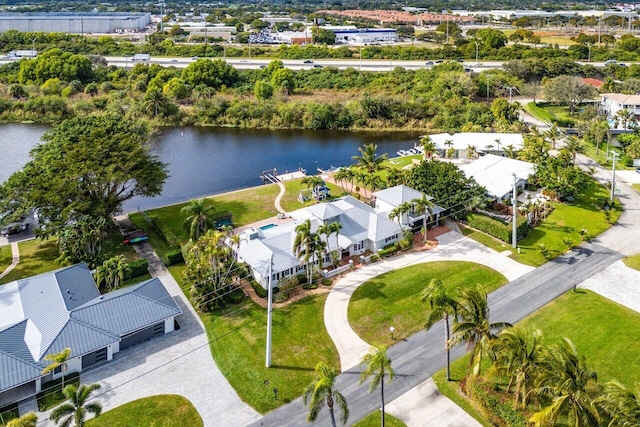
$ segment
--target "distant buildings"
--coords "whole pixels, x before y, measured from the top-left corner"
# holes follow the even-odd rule
[[[640,95],[631,95],[616,93],[606,93],[602,95],[602,100],[601,105],[603,110],[608,116],[613,117],[621,110],[627,110],[640,117]]]
[[[59,32],[73,34],[102,33],[122,33],[142,31],[151,21],[151,13],[77,13],[55,12],[50,13],[36,12],[28,13],[0,13],[0,32],[5,32],[9,30],[15,30],[23,32]]]

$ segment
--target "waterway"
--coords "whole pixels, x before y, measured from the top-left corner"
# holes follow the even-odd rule
[[[168,165],[169,175],[161,195],[153,198],[134,198],[123,205],[126,212],[150,209],[199,197],[260,185],[260,176],[263,171],[276,168],[279,174],[304,168],[310,173],[315,173],[316,169],[351,164],[351,157],[358,154],[358,147],[372,142],[378,145],[378,154],[387,153],[393,158],[398,150],[412,148],[420,133],[402,133],[278,130],[201,127],[164,128],[152,137],[152,153]],[[12,124],[0,126],[0,143],[4,152],[0,159],[0,182],[4,182],[12,173],[20,169],[28,160],[28,152],[40,142],[40,138],[48,127],[38,125]]]

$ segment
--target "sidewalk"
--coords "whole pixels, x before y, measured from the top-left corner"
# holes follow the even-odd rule
[[[370,345],[362,340],[350,327],[347,316],[349,300],[354,291],[363,283],[381,274],[412,265],[437,261],[462,261],[475,262],[492,268],[505,276],[510,282],[535,269],[519,263],[507,257],[509,252],[499,253],[455,232],[451,231],[437,237],[439,243],[437,247],[428,251],[417,253],[412,253],[394,257],[370,264],[350,273],[338,281],[329,295],[325,304],[324,315],[325,325],[339,352],[342,372],[358,365],[363,354],[367,352]]]

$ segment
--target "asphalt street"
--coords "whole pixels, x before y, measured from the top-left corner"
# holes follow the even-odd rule
[[[489,302],[491,310],[490,318],[492,322],[504,321],[513,323],[534,312],[565,292],[570,291],[577,284],[620,259],[623,255],[597,244],[586,244],[547,263],[528,274],[500,288],[489,295]],[[423,331],[398,342],[388,350],[396,375],[393,381],[385,385],[385,401],[390,402],[427,379],[445,366],[443,327],[441,322],[428,331]],[[379,390],[369,395],[367,384],[359,385],[360,368],[356,367],[345,372],[337,378],[336,387],[346,398],[350,412],[349,425],[361,419],[380,407],[380,397]],[[302,399],[298,399],[264,416],[252,426],[298,426],[306,424],[307,409],[303,404]],[[328,412],[325,407],[320,414],[315,425],[326,425],[330,422]],[[452,352],[452,361],[464,355],[464,347],[457,347]]]

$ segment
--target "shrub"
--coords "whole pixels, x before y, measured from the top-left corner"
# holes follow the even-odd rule
[[[326,278],[322,279],[322,284],[325,286],[331,286],[332,282],[333,281],[329,278]]]
[[[134,278],[139,277],[148,273],[148,267],[149,263],[147,259],[141,259],[130,262],[129,265],[130,273],[129,278]]]
[[[181,249],[172,249],[166,252],[164,262],[166,266],[170,266],[181,263],[184,263],[184,260],[183,255]]]
[[[288,300],[289,296],[288,293],[282,292],[283,293],[278,293],[273,296],[273,302],[278,303],[282,303]]]
[[[378,255],[380,258],[384,258],[392,255],[396,253],[397,252],[397,248],[395,244],[391,244],[393,245],[389,245],[378,251]]]
[[[268,294],[268,292],[262,285],[258,283],[255,279],[251,278],[249,282],[256,293],[260,298],[267,298]]]
[[[372,254],[370,258],[370,262],[375,262],[379,260],[380,258],[378,254]]]
[[[475,213],[467,215],[467,222],[469,226],[478,230],[482,231],[507,243],[512,243],[512,227],[511,222],[507,224],[495,219],[482,214]],[[526,217],[520,215],[517,219],[517,235],[519,239],[523,237],[528,233],[529,227]]]
[[[226,298],[227,301],[232,304],[237,304],[243,301],[245,297],[245,295],[242,289],[238,287],[239,288],[236,288],[227,295]]]
[[[481,377],[468,377],[466,383],[466,390],[471,399],[479,405],[485,415],[490,421],[492,425],[502,427],[526,427],[527,423],[525,415],[515,409],[511,401],[503,400],[499,394],[490,388],[492,387],[483,381]]]

